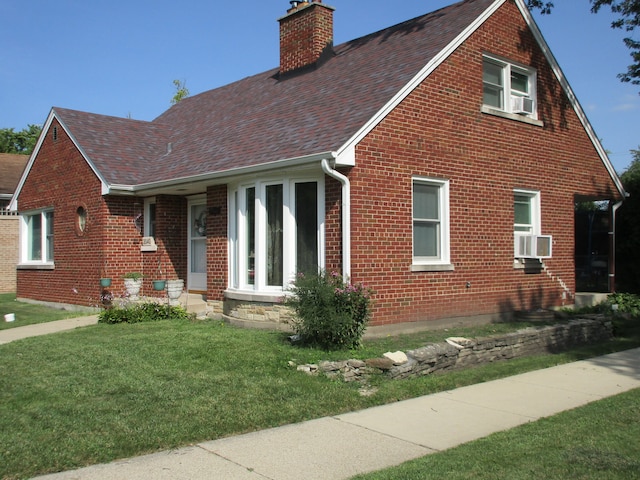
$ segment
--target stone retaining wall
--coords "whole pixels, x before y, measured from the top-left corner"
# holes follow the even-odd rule
[[[450,370],[466,368],[498,361],[543,353],[552,353],[564,351],[577,346],[601,343],[610,340],[613,336],[613,327],[611,321],[600,315],[593,318],[578,319],[551,326],[530,327],[508,334],[492,337],[474,339],[450,338],[445,342],[428,345],[405,353],[397,352],[386,357],[364,360],[350,360],[338,362],[322,362],[317,365],[298,365],[298,370],[310,373],[322,373],[329,376],[341,376],[346,381],[354,381],[363,380],[369,375],[382,373],[393,379],[401,379]]]

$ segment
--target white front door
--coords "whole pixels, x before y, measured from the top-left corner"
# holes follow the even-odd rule
[[[207,211],[205,200],[189,201],[188,230],[188,262],[189,266],[188,285],[188,290],[197,291],[206,291],[207,287],[207,235],[206,231]]]

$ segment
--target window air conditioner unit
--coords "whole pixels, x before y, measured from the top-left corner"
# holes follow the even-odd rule
[[[527,115],[533,114],[534,107],[532,99],[527,97],[513,96],[511,97],[512,107],[512,112],[516,114]]]
[[[515,258],[528,258],[539,259],[550,258],[552,255],[552,236],[548,235],[520,235],[516,234],[514,240],[514,254]]]

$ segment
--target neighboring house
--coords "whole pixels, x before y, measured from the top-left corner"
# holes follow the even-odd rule
[[[29,157],[25,155],[0,153],[0,293],[16,292],[16,266],[18,262],[19,232],[19,219],[15,212],[11,212],[6,209],[15,191]]]
[[[608,201],[612,214],[625,196],[624,189],[575,96],[522,0],[467,0],[355,40],[333,47],[333,8],[319,2],[297,2],[280,20],[280,67],[183,100],[150,123],[53,107],[12,204],[23,214],[21,262],[18,273],[18,297],[75,304],[95,304],[102,269],[114,280],[113,291],[120,291],[124,272],[138,270],[146,274],[145,294],[153,294],[150,284],[160,263],[164,276],[185,279],[190,291],[204,293],[209,303],[228,318],[257,324],[281,321],[285,313],[278,301],[298,271],[335,270],[375,290],[372,325],[474,318],[489,320],[509,317],[513,311],[573,304],[576,292],[575,204],[587,201]]]

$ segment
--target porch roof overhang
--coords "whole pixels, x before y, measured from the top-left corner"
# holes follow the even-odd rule
[[[322,159],[339,166],[338,153],[331,151],[327,151],[299,157],[280,160],[262,164],[213,172],[205,173],[198,175],[135,185],[103,184],[102,195],[132,196],[149,196],[165,194],[187,196],[205,192],[208,187],[232,182],[239,178],[286,169],[311,167],[316,166],[320,171]]]

